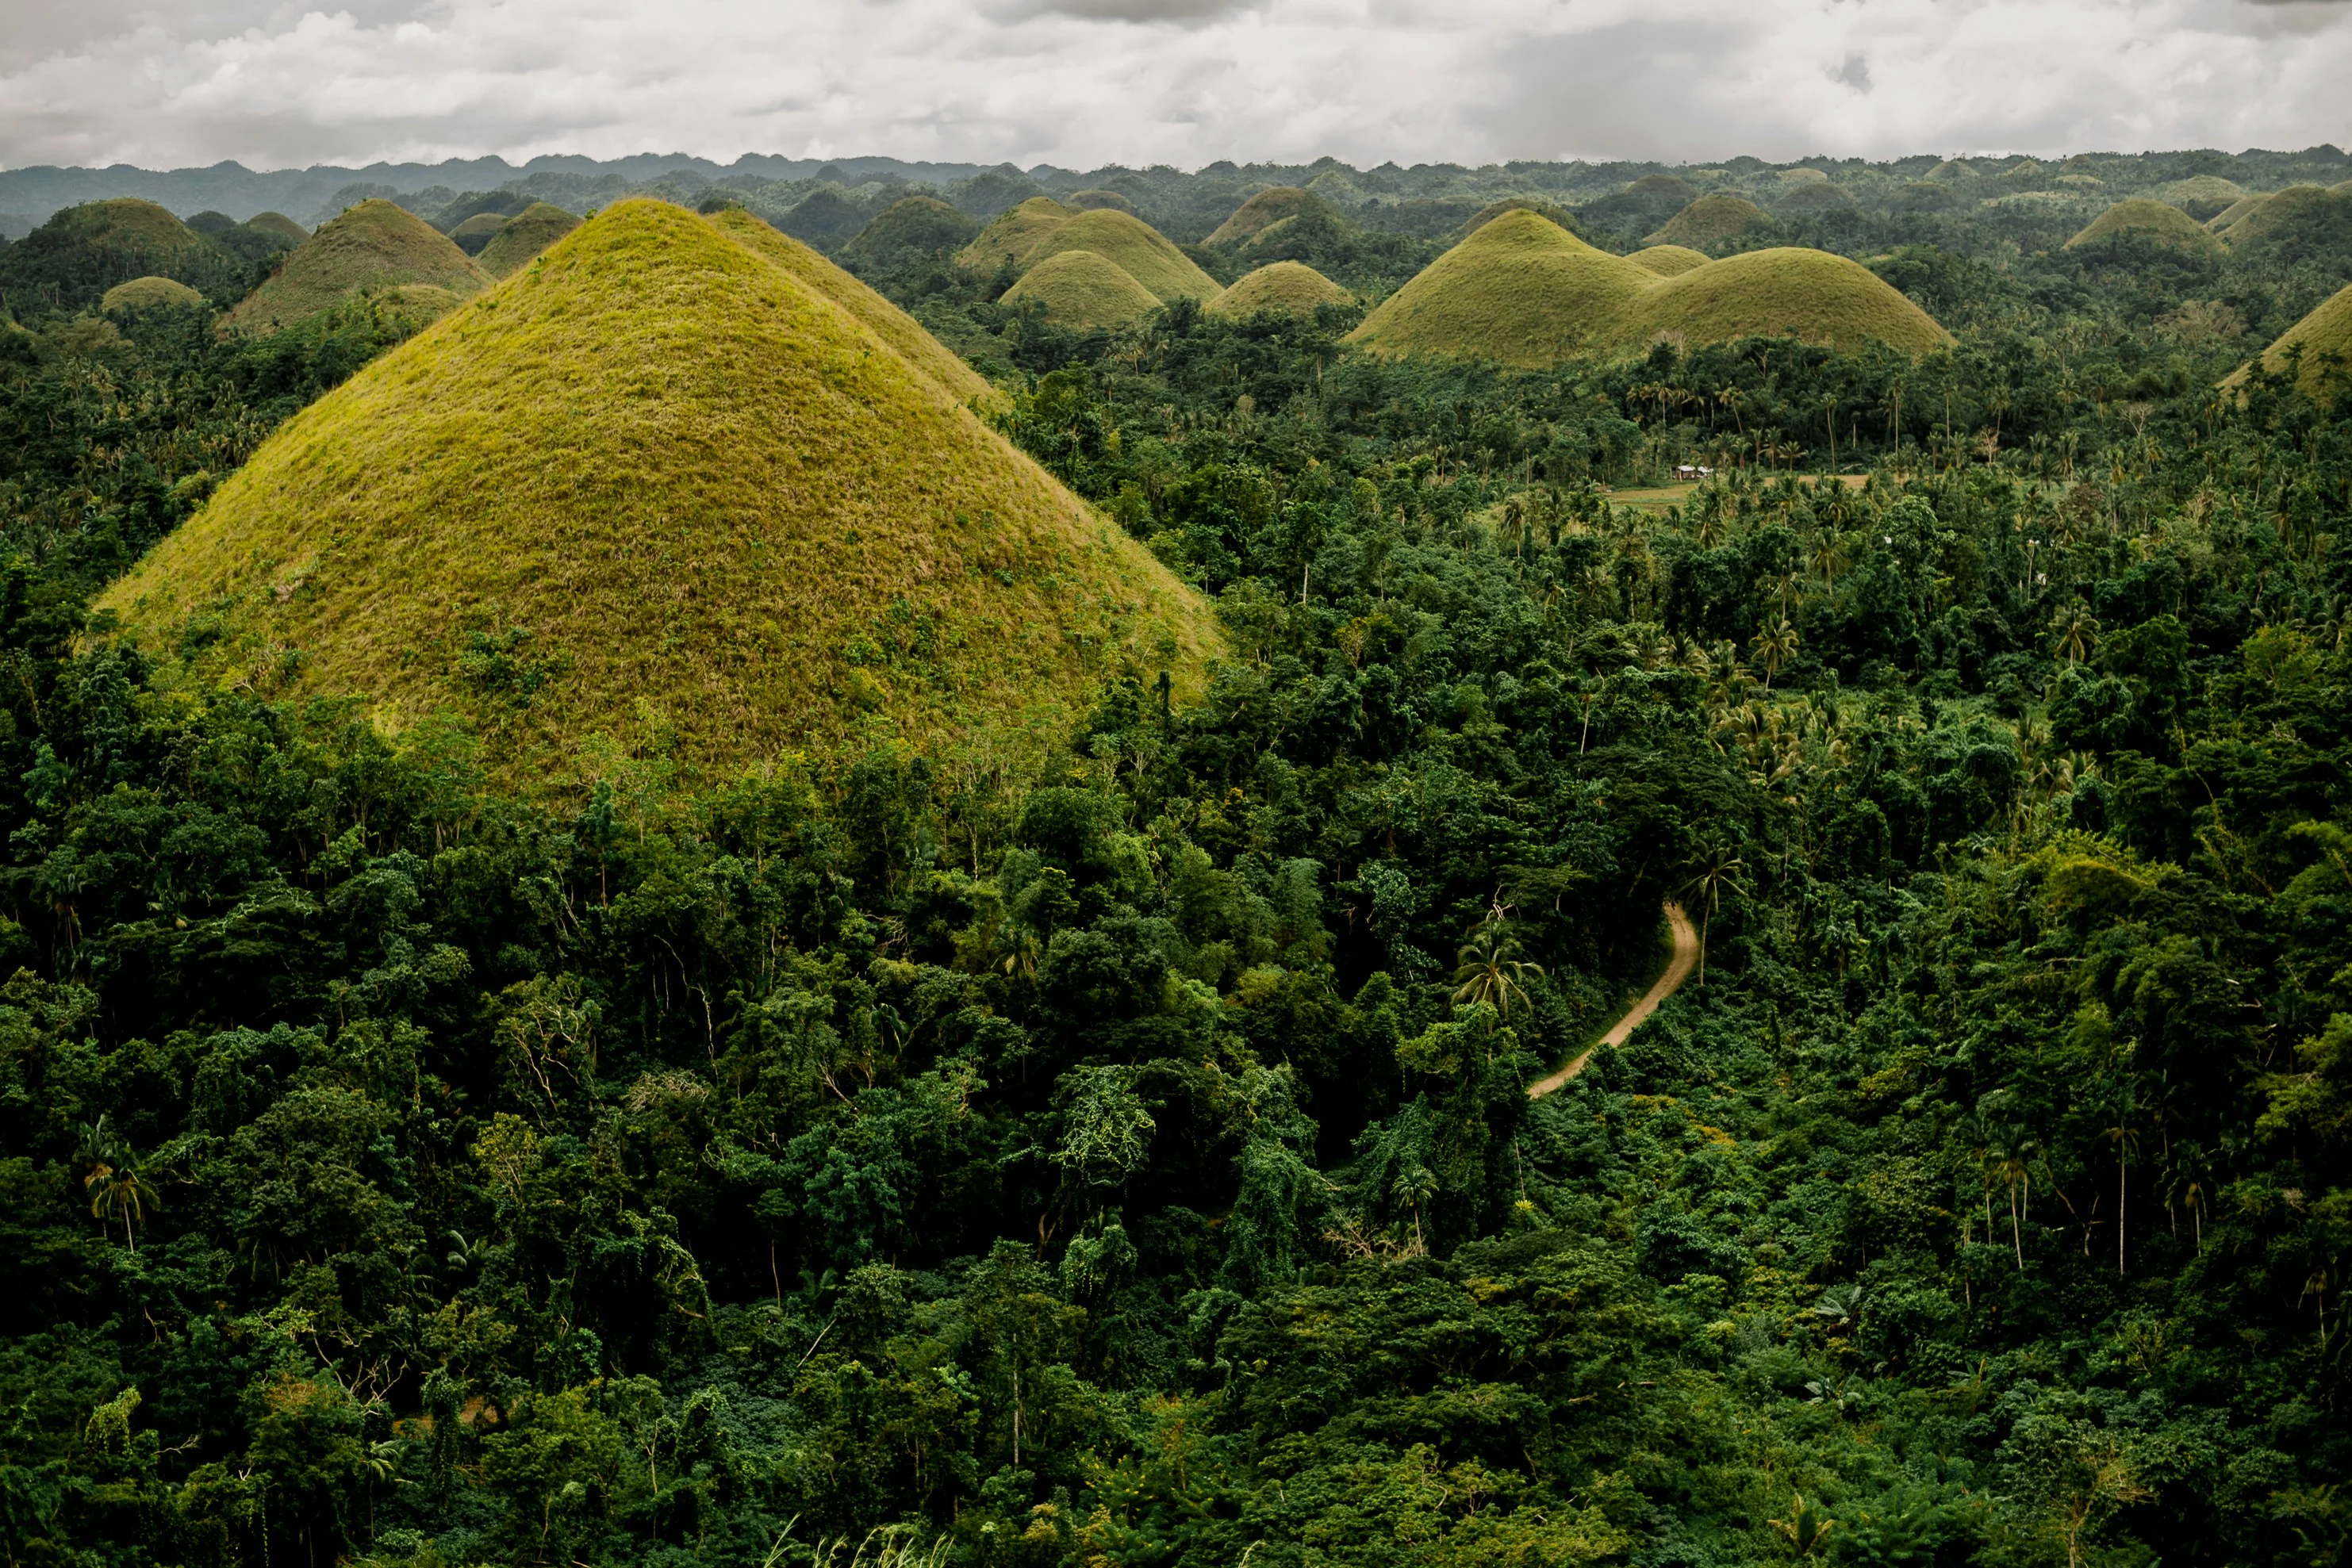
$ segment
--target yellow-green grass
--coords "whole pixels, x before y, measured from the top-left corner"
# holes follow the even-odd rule
[[[2200,256],[2213,254],[2219,246],[2212,235],[2180,208],[2149,198],[2131,198],[2112,205],[2064,244],[2067,249],[2094,248],[2126,241],[2159,246]]]
[[[1141,320],[1164,303],[1119,265],[1091,250],[1061,251],[1036,263],[1002,298],[1002,302],[1016,307],[1034,300],[1055,323],[1082,330],[1116,328]]]
[[[1457,242],[1474,234],[1507,212],[1524,211],[1534,213],[1570,234],[1578,233],[1573,214],[1557,204],[1533,198],[1511,197],[1490,202],[1454,231],[1450,238]]]
[[[463,298],[489,285],[492,277],[447,237],[388,200],[370,200],[356,205],[323,226],[288,256],[279,269],[223,319],[225,329],[267,332],[322,312],[351,295],[413,284],[431,285]]]
[[[996,216],[955,257],[959,265],[970,270],[991,274],[1008,260],[1017,267],[1028,259],[1031,252],[1044,238],[1075,215],[1073,210],[1046,196],[1031,197]]]
[[[1137,209],[1129,199],[1118,192],[1101,189],[1090,189],[1074,193],[1066,199],[1066,206],[1076,211],[1108,209],[1135,214]]]
[[[1032,267],[1064,251],[1087,250],[1117,264],[1163,303],[1182,297],[1206,301],[1221,290],[1213,279],[1160,233],[1129,214],[1106,208],[1078,214],[1044,236],[1029,254],[1024,267]]]
[[[1344,305],[1351,301],[1350,294],[1308,265],[1286,259],[1256,268],[1228,287],[1204,308],[1213,315],[1239,319],[1264,313],[1311,318],[1318,307],[1326,303]]]
[[[2301,350],[2297,384],[2316,402],[2331,405],[2341,402],[2347,388],[2352,388],[2352,286],[2337,292],[2282,335],[2262,356],[2263,367],[2273,372],[2284,371],[2294,350]],[[2241,385],[2248,377],[2242,369],[2228,379],[2224,385]]]
[[[800,241],[780,232],[746,210],[732,207],[712,215],[711,222],[730,236],[853,315],[870,331],[939,385],[950,402],[995,402],[999,396],[987,380],[889,300]]]
[[[1371,312],[1347,340],[1385,357],[1428,355],[1487,361],[1512,368],[1547,368],[1578,354],[1616,347],[1629,314],[1656,277],[1630,260],[1601,251],[1532,212],[1514,211],[1502,215],[1444,254]]]
[[[1703,253],[1682,246],[1664,245],[1650,246],[1631,254],[1626,259],[1655,277],[1671,277],[1708,264],[1711,259]]]
[[[1789,211],[1822,211],[1839,209],[1853,205],[1854,197],[1845,187],[1824,180],[1796,183],[1786,188],[1778,199],[1778,205]]]
[[[451,240],[468,254],[478,256],[489,239],[506,226],[509,214],[495,212],[485,212],[470,215],[447,231]]]
[[[2341,195],[2327,188],[2315,185],[2294,185],[2277,192],[2220,234],[2224,243],[2235,246],[2252,243],[2304,220],[2318,216],[2352,196]]]
[[[1631,182],[1626,188],[1627,193],[1643,197],[1687,202],[1697,198],[1700,193],[1696,186],[1677,176],[1663,173],[1652,173]]]
[[[1273,186],[1250,196],[1207,237],[1205,244],[1215,246],[1237,245],[1255,238],[1276,225],[1310,213],[1338,217],[1337,210],[1320,195],[1297,186]]]
[[[1765,213],[1754,204],[1738,195],[1720,193],[1702,196],[1691,202],[1646,240],[1644,244],[1685,246],[1702,249],[1735,237],[1750,227],[1767,221]]]
[[[166,260],[194,259],[210,254],[204,239],[166,209],[155,204],[134,198],[119,198],[83,204],[51,220],[51,226],[67,228],[80,244],[96,250],[145,255]]]
[[[284,239],[291,245],[298,246],[310,237],[310,231],[291,218],[273,211],[260,213],[245,222],[244,227]]]
[[[522,212],[506,220],[483,247],[476,261],[493,277],[507,277],[580,225],[581,219],[565,209],[545,203],[535,203]]]
[[[1952,344],[1952,337],[1906,297],[1857,262],[1822,251],[1793,247],[1776,247],[1727,257],[1657,282],[1643,298],[1633,319],[1632,347],[1669,337],[1692,345],[1753,336],[1789,336],[1849,351],[1876,342],[1916,356]]]
[[[979,226],[971,217],[946,202],[929,196],[909,196],[895,203],[878,214],[843,246],[840,255],[847,261],[887,264],[908,256],[952,250],[970,241]]]
[[[2222,234],[2258,208],[2270,198],[2268,193],[2253,193],[2242,197],[2206,222],[2205,225],[2210,233]]]
[[[447,713],[477,727],[486,768],[505,783],[560,792],[632,748],[674,766],[677,788],[731,776],[794,748],[822,757],[897,737],[921,746],[1007,725],[1066,720],[1106,676],[1171,671],[1179,691],[1197,691],[1219,641],[1210,609],[1117,528],[1099,517],[835,301],[703,217],[641,199],[610,207],[520,272],[371,364],[282,426],[205,506],[102,596],[172,682],[248,685],[286,696],[350,695],[389,734]]]
[[[128,281],[110,288],[101,298],[100,309],[109,314],[167,308],[196,307],[205,303],[201,292],[173,278],[152,276]]]
[[[2192,203],[2226,207],[2246,197],[2247,193],[2237,183],[2218,175],[2205,174],[2173,181],[2157,188],[2153,194],[2159,201],[2184,207]]]

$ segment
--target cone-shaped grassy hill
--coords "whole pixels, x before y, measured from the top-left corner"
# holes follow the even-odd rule
[[[1108,209],[1098,209],[1078,214],[1045,235],[1029,253],[1024,267],[1034,267],[1050,256],[1066,251],[1087,250],[1117,264],[1162,302],[1184,297],[1206,301],[1221,291],[1214,280],[1164,236],[1129,214]]]
[[[952,402],[992,401],[997,393],[986,380],[880,294],[824,258],[808,246],[779,231],[745,210],[730,208],[712,215],[710,222],[718,228],[847,312],[909,363],[930,377]]]
[[[1276,185],[1256,193],[1242,204],[1203,243],[1213,246],[1238,245],[1251,240],[1279,223],[1310,214],[1345,222],[1336,208],[1319,195],[1304,188]]]
[[[100,302],[101,311],[110,314],[133,312],[146,309],[201,306],[205,302],[200,292],[174,279],[159,277],[147,277],[121,283],[107,290]]]
[[[2273,372],[2284,371],[2297,348],[2301,351],[2297,382],[2315,401],[2330,406],[2341,402],[2347,389],[2352,389],[2352,286],[2337,292],[2282,335],[2262,356],[2262,365]],[[2243,370],[2231,376],[2225,385],[2240,384],[2247,378]]]
[[[1107,209],[1121,211],[1135,214],[1138,210],[1129,199],[1118,192],[1104,189],[1088,189],[1071,193],[1066,200],[1065,204],[1075,211]]]
[[[1780,247],[1713,261],[1686,253],[1643,261],[1601,253],[1531,213],[1514,211],[1447,252],[1372,312],[1348,340],[1389,357],[1422,355],[1489,361],[1508,368],[1545,369],[1572,358],[1637,352],[1664,337],[1694,346],[1752,335],[1788,335],[1847,349],[1876,341],[1916,355],[1950,343],[1949,335],[1900,293],[1857,263],[1821,251]]]
[[[2066,249],[2095,249],[2118,243],[2133,242],[2163,246],[2196,256],[2211,256],[2219,250],[2218,242],[2204,227],[2179,207],[2147,198],[2131,198],[2112,205],[2064,244]]]
[[[1628,194],[1662,201],[1689,202],[1697,198],[1700,193],[1696,186],[1680,177],[1664,173],[1651,173],[1633,182],[1625,188]]]
[[[1633,253],[1625,258],[1658,277],[1670,277],[1708,264],[1710,260],[1704,253],[1681,246],[1664,245],[1650,246]]]
[[[1647,239],[1649,245],[1673,245],[1701,248],[1730,239],[1752,226],[1768,221],[1763,210],[1743,197],[1720,193],[1698,196]]]
[[[954,250],[972,240],[980,225],[970,216],[947,203],[930,196],[910,196],[897,202],[878,214],[844,246],[840,254],[845,261],[879,266],[892,266],[929,253]]]
[[[1509,197],[1491,202],[1454,230],[1451,238],[1456,242],[1468,236],[1507,212],[1525,211],[1537,214],[1571,235],[1578,233],[1573,214],[1557,204],[1531,198]]]
[[[2206,222],[2205,227],[2217,235],[2224,233],[2241,220],[2257,209],[2269,199],[2268,193],[2252,193],[2241,198]]]
[[[1629,260],[1602,252],[1529,211],[1510,211],[1439,257],[1381,303],[1348,338],[1384,357],[1430,355],[1485,360],[1513,368],[1546,368],[1579,354],[1612,348],[1622,338],[1624,323],[1655,277]]]
[[[650,747],[684,770],[679,784],[726,775],[790,747],[863,746],[892,734],[920,741],[1028,716],[1060,720],[1108,673],[1167,670],[1192,688],[1217,639],[1209,609],[1123,533],[1095,515],[842,307],[715,225],[677,207],[640,199],[610,207],[521,272],[380,359],[279,428],[247,465],[102,599],[144,646],[185,657],[183,678],[262,682],[287,693],[354,693],[392,729],[451,711],[480,727],[488,766],[499,778],[559,789],[610,745]]]
[[[258,214],[245,222],[244,226],[254,231],[283,238],[290,246],[298,246],[309,238],[311,231],[284,214],[271,211]]]
[[[268,331],[308,319],[362,291],[387,290],[406,285],[430,285],[464,298],[489,284],[491,277],[446,235],[390,201],[369,199],[325,225],[287,256],[281,267],[225,318],[224,326],[234,330]]]
[[[1813,249],[1778,246],[1711,262],[1657,283],[1640,302],[1628,347],[1672,335],[1693,345],[1751,336],[1790,336],[1847,350],[1879,342],[1916,355],[1950,345],[1951,336],[1903,294],[1853,260]]]
[[[1263,312],[1310,318],[1322,304],[1348,304],[1352,296],[1310,266],[1288,260],[1268,264],[1244,276],[1208,303],[1204,309],[1214,315],[1239,320]]]
[[[2352,202],[2352,193],[2340,193],[2315,185],[2295,185],[2275,193],[2219,234],[2225,244],[2239,247],[2275,237],[2283,238],[2294,230],[2325,232],[2325,226]]]
[[[1013,307],[1033,300],[1043,307],[1049,320],[1080,330],[1115,328],[1143,319],[1164,303],[1119,265],[1091,250],[1062,251],[1035,264],[1001,299]]]
[[[581,225],[579,218],[565,209],[545,203],[536,203],[505,221],[477,256],[478,264],[493,277],[508,277]]]
[[[478,256],[488,241],[507,225],[509,217],[505,213],[483,212],[470,215],[446,231],[451,240],[468,255]]]
[[[0,251],[0,287],[21,308],[50,305],[71,311],[97,303],[115,285],[151,276],[174,279],[205,291],[233,291],[245,265],[235,255],[190,228],[166,209],[144,200],[123,198],[93,202],[60,211],[26,237]]]
[[[971,270],[989,274],[1008,260],[1018,266],[1028,261],[1030,254],[1044,238],[1075,215],[1073,210],[1046,196],[1034,196],[998,214],[955,257],[959,265]]]

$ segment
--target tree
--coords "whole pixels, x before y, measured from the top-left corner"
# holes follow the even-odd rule
[[[1727,847],[1717,847],[1708,852],[1698,863],[1696,873],[1683,889],[1687,898],[1700,908],[1702,914],[1696,977],[1699,984],[1705,985],[1708,931],[1725,892],[1746,893],[1746,886],[1739,879],[1739,873],[1746,869],[1744,861],[1737,857]]]
[[[2057,651],[2065,656],[2069,664],[2076,664],[2088,658],[2099,641],[2100,623],[2079,601],[2053,617],[2053,625],[2058,635]]]
[[[1500,1019],[1507,1019],[1513,998],[1526,1003],[1525,979],[1544,974],[1540,966],[1514,958],[1517,944],[1503,937],[1501,919],[1490,917],[1457,952],[1457,966],[1454,977],[1458,986],[1452,997],[1456,1005],[1475,1005],[1483,1001],[1492,1006]]]
[[[2126,1241],[2128,1157],[2138,1147],[2139,1134],[2129,1120],[2135,1106],[2130,1088],[2126,1084],[2119,1091],[2116,1103],[2116,1123],[2101,1130],[2102,1135],[2114,1148],[2118,1166],[2117,1187],[2118,1203],[2116,1261],[2118,1277],[2126,1273]]]
[[[161,1207],[161,1199],[141,1171],[136,1152],[110,1134],[103,1115],[91,1132],[94,1155],[83,1186],[91,1195],[90,1214],[107,1225],[119,1220],[123,1226],[128,1249],[136,1252],[133,1223],[144,1223],[147,1207]]]
[[[1773,675],[1797,653],[1800,642],[1799,633],[1791,622],[1784,616],[1777,624],[1759,632],[1750,643],[1766,671],[1765,688],[1769,691]]]

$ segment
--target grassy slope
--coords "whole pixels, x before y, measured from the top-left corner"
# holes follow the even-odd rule
[[[992,401],[997,395],[988,381],[887,299],[806,246],[741,209],[730,209],[714,215],[710,221],[724,233],[850,313],[898,354],[939,383],[952,402]]]
[[[1072,210],[1046,196],[1031,197],[998,215],[955,257],[961,267],[984,273],[992,273],[1006,259],[1019,266],[1027,260],[1032,250],[1051,233],[1075,215]]]
[[[1514,368],[1545,368],[1573,355],[1615,343],[1627,313],[1655,279],[1631,262],[1592,247],[1536,214],[1517,210],[1501,216],[1439,257],[1368,316],[1348,339],[1377,353],[1392,356],[1432,354],[1486,360]]]
[[[1012,306],[1034,299],[1043,306],[1049,318],[1066,326],[1085,329],[1116,327],[1141,319],[1164,303],[1116,263],[1089,250],[1062,251],[1035,264],[1002,299]]]
[[[2272,371],[2284,370],[2291,349],[2300,346],[2303,354],[2298,382],[2316,402],[2340,402],[2344,387],[2352,384],[2352,286],[2337,292],[2290,329],[2263,352],[2263,364]],[[2230,378],[2229,384],[2243,382],[2242,371]]]
[[[1208,607],[836,303],[693,213],[641,200],[610,208],[513,277],[384,357],[285,424],[205,507],[102,598],[151,648],[196,647],[191,677],[366,695],[393,727],[453,710],[482,727],[490,768],[508,782],[561,788],[599,737],[674,737],[672,756],[708,778],[790,748],[940,737],[980,722],[1066,713],[1103,674],[1170,668],[1192,689],[1218,641]],[[526,708],[498,685],[535,660],[549,678]],[[530,634],[517,649],[471,640],[519,626]]]
[[[433,285],[462,298],[488,287],[492,277],[446,236],[389,201],[373,200],[360,204],[322,227],[288,256],[282,267],[227,315],[224,325],[237,329],[268,330],[323,311],[356,291],[413,284]]]
[[[2222,241],[2232,246],[2246,245],[2350,198],[2317,185],[2295,185],[2275,193],[2220,234]]]
[[[284,238],[291,245],[298,246],[310,237],[310,231],[289,217],[275,212],[263,212],[246,221],[245,227],[261,233]]]
[[[2134,197],[2112,205],[2066,242],[2066,249],[2078,248],[2126,238],[2160,245],[2200,255],[2210,255],[2218,246],[2212,235],[2182,210],[2163,202]]]
[[[926,195],[904,198],[883,211],[846,243],[840,253],[845,260],[886,259],[904,253],[953,249],[973,239],[979,225],[968,215],[945,202]]]
[[[2268,193],[2255,193],[2242,197],[2206,223],[2209,231],[2220,235],[2230,229],[2269,200]]]
[[[1951,336],[1907,298],[1856,262],[1822,251],[1777,246],[1718,260],[1657,283],[1641,302],[1629,348],[1670,333],[1693,345],[1751,335],[1788,335],[1850,350],[1875,340],[1916,355],[1951,344]]]
[[[1763,210],[1743,197],[1718,193],[1702,196],[1690,203],[1647,239],[1649,244],[1704,247],[1733,237],[1754,225],[1767,221]]]
[[[174,279],[159,277],[148,277],[128,281],[110,288],[102,298],[100,308],[107,313],[167,307],[201,306],[205,297],[197,290]]]
[[[1092,189],[1074,193],[1066,199],[1065,204],[1075,211],[1080,211],[1108,208],[1136,214],[1137,210],[1132,201],[1119,192],[1104,189]]]
[[[1352,296],[1311,267],[1286,259],[1259,267],[1231,285],[1205,307],[1211,314],[1239,319],[1265,311],[1308,317],[1323,303],[1347,304]]]
[[[1453,231],[1452,238],[1457,242],[1471,235],[1507,212],[1524,211],[1535,213],[1571,234],[1578,232],[1573,214],[1567,209],[1551,203],[1532,198],[1508,197],[1490,202]]]
[[[1238,244],[1255,237],[1275,225],[1309,212],[1318,212],[1338,217],[1337,210],[1318,195],[1299,187],[1275,186],[1252,195],[1210,235],[1204,243],[1211,245]]]
[[[544,203],[536,203],[505,222],[480,252],[477,261],[493,278],[510,276],[580,225],[580,219],[567,210]]]
[[[486,212],[472,214],[447,231],[449,237],[469,255],[478,256],[483,246],[509,223],[509,215],[502,213]],[[477,242],[468,246],[468,240]]]
[[[1031,249],[1025,266],[1032,268],[1052,256],[1067,251],[1088,250],[1118,265],[1162,302],[1184,297],[1206,301],[1221,291],[1215,281],[1165,237],[1136,217],[1116,210],[1099,209],[1082,213],[1057,226]]]
[[[1704,253],[1681,246],[1663,245],[1651,246],[1631,254],[1627,259],[1656,277],[1670,277],[1708,264],[1710,259]]]

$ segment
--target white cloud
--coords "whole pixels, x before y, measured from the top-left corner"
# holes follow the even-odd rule
[[[0,0],[0,162],[187,166],[231,157],[257,167],[498,153],[768,152],[1102,164],[1341,157],[1354,162],[1760,155],[2305,145],[2344,136],[2343,82],[2352,79],[2352,5],[2332,0],[354,0],[328,12],[260,0],[159,5],[132,0]]]

